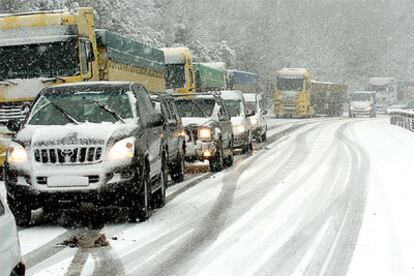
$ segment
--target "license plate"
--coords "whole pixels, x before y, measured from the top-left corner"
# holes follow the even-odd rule
[[[47,182],[48,187],[84,187],[89,186],[89,178],[87,177],[73,176],[51,176],[53,177],[48,177]]]

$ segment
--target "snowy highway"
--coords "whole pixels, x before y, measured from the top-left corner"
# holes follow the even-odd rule
[[[414,134],[402,128],[390,125],[387,116],[374,119],[363,118],[351,119],[269,120],[269,138],[267,144],[257,145],[257,150],[252,155],[237,155],[234,167],[215,174],[204,172],[189,175],[184,182],[170,187],[167,194],[168,202],[164,208],[156,211],[148,221],[141,223],[128,223],[122,211],[110,212],[104,228],[92,229],[79,222],[69,220],[70,214],[57,214],[53,218],[47,217],[39,210],[36,215],[34,225],[19,232],[28,275],[326,275],[414,275],[414,225],[411,212],[414,208],[412,177],[414,161]],[[85,242],[86,246],[70,247],[66,241],[74,235]],[[104,234],[110,245],[99,247],[87,245],[100,237],[104,240],[100,234]]]

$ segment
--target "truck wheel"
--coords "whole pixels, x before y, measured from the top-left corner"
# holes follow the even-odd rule
[[[161,208],[165,206],[166,202],[166,191],[168,184],[168,167],[166,155],[164,153],[164,156],[162,162],[162,166],[160,180],[161,187],[153,196],[153,207],[156,208]]]
[[[171,167],[171,173],[170,173],[172,181],[176,183],[179,183],[183,181],[184,180],[185,170],[185,164],[184,157],[182,153],[178,153],[177,156],[176,160],[173,163]]]
[[[9,197],[7,197],[7,201],[10,208],[15,218],[17,226],[26,227],[30,224],[31,220],[31,210],[28,206]]]
[[[129,217],[131,221],[135,222],[137,219],[142,222],[147,220],[151,215],[151,195],[150,178],[150,174],[148,166],[146,163],[146,168],[144,168],[144,175],[142,181],[142,185],[141,189],[138,194],[138,201],[133,201],[130,207],[129,213]]]
[[[222,170],[223,170],[224,166],[223,153],[223,149],[221,144],[218,151],[217,151],[215,156],[211,159],[209,163],[210,165],[210,171],[213,172],[218,172]]]

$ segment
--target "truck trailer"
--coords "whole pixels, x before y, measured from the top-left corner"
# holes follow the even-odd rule
[[[315,115],[320,116],[327,116],[331,117],[336,116],[341,116],[344,110],[344,106],[347,100],[347,87],[346,85],[328,82],[321,82],[312,80],[311,85],[311,99],[312,105],[315,111]]]

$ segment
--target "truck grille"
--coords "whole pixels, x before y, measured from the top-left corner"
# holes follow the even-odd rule
[[[6,104],[6,103],[0,105],[0,125],[6,125],[8,121],[13,119],[23,121],[27,113],[27,110],[26,113],[23,109],[23,105],[24,107],[25,103],[15,104],[17,103],[11,104]]]
[[[36,162],[44,163],[49,164],[75,164],[94,163],[100,161],[102,157],[102,147],[79,147],[77,148],[58,148],[36,149],[34,151],[34,157]]]

